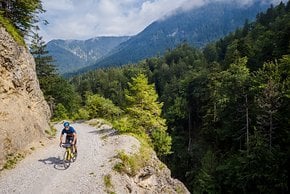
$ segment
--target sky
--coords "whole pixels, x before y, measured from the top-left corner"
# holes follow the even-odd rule
[[[113,36],[134,35],[140,32],[150,24],[159,19],[165,18],[175,13],[177,9],[189,10],[191,8],[200,6],[206,3],[210,3],[214,1],[236,1],[243,5],[247,5],[256,0],[42,0],[43,8],[47,11],[39,16],[41,20],[47,20],[49,24],[47,25],[40,24],[40,31],[39,33],[45,41],[49,41],[53,39],[71,39],[84,40],[99,36]],[[280,0],[268,0],[276,2]],[[262,1],[268,1],[266,0],[259,0]]]

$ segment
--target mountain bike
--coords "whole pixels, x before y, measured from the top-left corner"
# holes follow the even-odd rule
[[[63,142],[62,147],[66,149],[65,150],[63,158],[63,164],[65,169],[66,169],[70,166],[71,162],[75,162],[77,157],[77,152],[73,153],[73,148],[71,143],[64,143]]]

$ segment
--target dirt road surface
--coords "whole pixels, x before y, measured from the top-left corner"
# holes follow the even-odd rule
[[[75,123],[71,125],[77,130],[78,138],[78,157],[76,162],[72,163],[66,171],[61,163],[62,156],[63,158],[64,149],[59,147],[59,132],[62,128],[62,124],[57,124],[55,127],[59,130],[56,138],[45,143],[43,147],[37,149],[18,164],[14,169],[1,172],[0,177],[0,193],[11,194],[11,193],[32,194],[41,193],[45,194],[58,193],[106,193],[105,190],[103,180],[104,175],[110,170],[108,165],[106,165],[115,154],[115,147],[108,145],[104,146],[101,139],[102,135],[101,130],[88,125]]]

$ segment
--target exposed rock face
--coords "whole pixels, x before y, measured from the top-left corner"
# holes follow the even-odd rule
[[[178,180],[171,177],[171,173],[167,166],[160,161],[156,155],[156,153],[152,150],[149,154],[150,154],[148,158],[143,160],[144,161],[146,160],[143,167],[137,171],[134,175],[124,172],[120,173],[114,170],[114,166],[121,161],[118,157],[112,157],[109,161],[104,167],[104,169],[108,169],[109,173],[105,175],[110,175],[112,188],[107,188],[107,192],[141,194],[186,194],[190,193],[184,185],[183,183]],[[104,140],[105,142],[103,145],[104,148],[108,149],[112,146],[114,151],[123,151],[126,155],[131,156],[139,152],[141,145],[139,141],[135,138],[131,136],[125,135],[116,135],[110,136]]]
[[[117,174],[117,172],[112,172],[113,175],[112,178],[113,183],[116,193],[121,193],[144,194],[186,194],[190,193],[184,185],[183,183],[178,180],[171,177],[171,173],[169,169],[157,158],[154,152],[153,152],[150,160],[148,165],[140,169],[138,173],[132,177],[125,174]]]
[[[49,128],[48,122],[50,117],[50,112],[47,104],[40,89],[35,70],[35,63],[33,58],[27,48],[18,45],[6,31],[4,28],[0,27],[0,169],[7,154],[13,153],[26,147],[30,143],[40,138],[44,135],[44,131]]]

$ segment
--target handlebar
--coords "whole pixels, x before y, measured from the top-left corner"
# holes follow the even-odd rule
[[[63,143],[62,142],[61,147],[66,148],[72,147],[72,144],[70,143]]]

